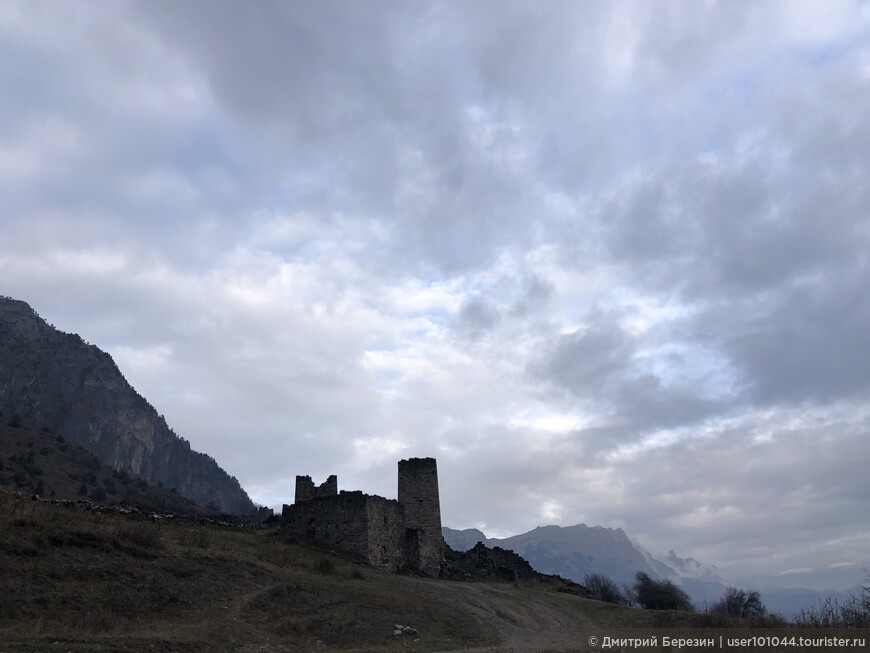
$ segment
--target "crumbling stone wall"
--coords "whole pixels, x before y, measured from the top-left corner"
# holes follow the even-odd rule
[[[297,475],[296,480],[295,499],[295,503],[297,503],[323,497],[335,496],[338,494],[337,475],[331,475],[320,486],[315,486],[310,476],[301,476]]]

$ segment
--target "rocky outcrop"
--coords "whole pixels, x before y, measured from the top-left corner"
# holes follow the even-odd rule
[[[540,576],[525,559],[512,551],[498,547],[490,548],[479,542],[466,552],[459,552],[449,549],[446,554],[442,572],[442,576],[449,579],[478,580],[484,580],[512,582],[534,579]]]
[[[454,550],[447,544],[444,548],[445,554],[440,576],[444,579],[466,581],[507,582],[536,582],[552,587],[558,591],[588,597],[589,593],[586,587],[556,575],[539,573],[521,556],[512,551],[497,547],[490,548],[479,541],[473,548],[463,552]]]
[[[152,406],[130,386],[109,355],[75,335],[60,332],[42,320],[27,303],[0,297],[0,410],[8,415],[19,414],[23,422],[38,428],[45,427],[91,451],[106,465],[142,478],[152,484],[161,484],[204,506],[211,505],[226,513],[247,514],[254,511],[253,504],[236,479],[224,472],[210,456],[192,450],[188,442],[175,434]]]

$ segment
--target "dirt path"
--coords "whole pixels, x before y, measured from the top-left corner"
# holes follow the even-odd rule
[[[513,588],[490,585],[477,585],[463,584],[459,586],[441,585],[432,590],[443,599],[459,598],[460,592],[464,604],[481,622],[493,626],[503,643],[494,647],[455,649],[438,653],[530,653],[534,651],[581,651],[587,635],[583,631],[596,625],[581,613],[575,597],[548,591],[530,591],[522,593],[522,603]]]

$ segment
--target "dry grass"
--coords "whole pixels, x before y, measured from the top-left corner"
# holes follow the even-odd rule
[[[29,497],[0,491],[0,651],[146,651],[410,651],[429,652],[501,646],[507,650],[570,650],[589,628],[693,627],[697,614],[632,609],[561,593],[542,583],[494,584],[431,580],[383,573],[327,551],[285,543],[279,530],[238,531],[174,520],[150,521],[117,515],[102,515],[31,501]],[[392,638],[393,624],[411,625],[420,632],[420,638]]]
[[[0,650],[42,650],[59,641],[67,651],[210,650],[306,651],[311,650],[401,650],[430,651],[454,645],[495,643],[494,635],[455,604],[427,597],[426,584],[436,582],[381,573],[324,551],[285,544],[278,531],[237,532],[186,523],[136,521],[120,516],[92,514],[31,501],[28,497],[0,492],[0,643]],[[425,635],[417,642],[392,640],[393,623],[413,624]]]

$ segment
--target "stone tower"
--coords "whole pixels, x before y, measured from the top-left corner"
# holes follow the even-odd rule
[[[440,506],[436,459],[432,458],[412,458],[398,462],[398,501],[403,507],[406,532],[405,546],[407,559],[410,566],[435,577],[439,574],[443,553],[443,539],[441,527]]]

